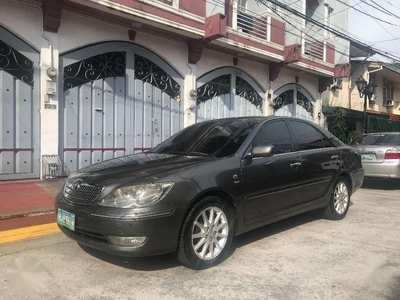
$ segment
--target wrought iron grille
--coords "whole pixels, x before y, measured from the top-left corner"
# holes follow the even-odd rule
[[[4,71],[25,83],[33,87],[34,81],[34,62],[29,59],[25,56],[10,46],[5,43],[4,41],[0,40],[0,71]]]
[[[64,188],[64,195],[67,201],[73,204],[82,205],[89,205],[95,201],[102,191],[103,187],[86,184],[79,180],[75,181],[67,181]]]
[[[294,90],[289,90],[285,92],[284,92],[277,97],[273,100],[272,106],[275,111],[287,105],[289,105],[293,103],[294,94]]]
[[[126,52],[108,52],[88,58],[84,60],[69,65],[64,68],[64,76],[63,81],[64,91],[86,83],[109,77],[124,77],[126,74]]]
[[[134,58],[135,60],[135,78],[151,84],[164,92],[174,99],[180,96],[181,91],[181,87],[173,78],[157,65],[142,56],[135,54]]]
[[[262,110],[262,107],[263,99],[255,89],[245,80],[239,76],[236,76],[236,95],[238,95],[246,99],[256,106],[258,109]]]
[[[310,101],[304,94],[299,91],[297,91],[297,104],[301,106],[311,115],[313,115],[314,107],[312,103]]]
[[[208,100],[221,95],[228,94],[231,92],[231,74],[227,74],[217,77],[203,85],[197,89],[197,101],[198,103],[207,101]]]

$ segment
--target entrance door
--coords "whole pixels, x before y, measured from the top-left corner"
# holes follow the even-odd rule
[[[0,27],[0,180],[39,178],[39,133],[39,52],[6,30]]]
[[[312,97],[301,86],[294,84],[289,84],[279,89],[274,93],[273,106],[274,111],[276,116],[293,116],[312,121],[314,122],[314,101]]]
[[[208,73],[197,80],[197,95],[196,122],[201,122],[207,120],[232,117],[257,116],[263,115],[263,91],[261,87],[245,73],[235,68],[221,68]]]
[[[61,157],[64,163],[64,172],[68,174],[86,166],[116,157],[140,152],[151,149],[183,128],[183,107],[180,103],[180,95],[183,90],[183,80],[173,68],[155,54],[139,46],[122,42],[113,42],[95,45],[63,55],[61,60],[63,100],[60,130]]]

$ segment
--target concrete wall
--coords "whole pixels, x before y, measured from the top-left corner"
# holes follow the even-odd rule
[[[326,106],[337,106],[346,108],[350,108],[349,95],[350,97],[349,90],[351,82],[346,76],[346,78],[342,78],[342,87],[341,89],[335,88],[329,88],[321,95],[322,99],[322,104]]]
[[[349,33],[349,26],[350,10],[346,4],[351,5],[350,0],[343,0],[344,4],[335,0],[324,0],[328,5],[333,8],[331,24],[332,28],[345,33]],[[341,38],[331,35],[329,36],[332,37],[328,41],[335,45],[335,49],[338,51],[335,54],[335,64],[346,63],[350,61],[348,56],[350,48],[350,42]]]

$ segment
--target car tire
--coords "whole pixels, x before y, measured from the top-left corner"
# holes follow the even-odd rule
[[[220,198],[215,196],[210,196],[202,199],[191,208],[182,226],[177,253],[178,260],[188,268],[197,270],[210,268],[220,263],[228,256],[234,233],[235,224],[234,210],[231,206]]]
[[[339,177],[335,184],[331,193],[330,200],[328,205],[325,210],[323,215],[325,219],[334,220],[339,220],[344,219],[346,215],[350,206],[350,190],[348,181],[344,177]]]

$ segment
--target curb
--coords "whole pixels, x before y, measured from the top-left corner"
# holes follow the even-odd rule
[[[51,224],[46,224],[26,227],[22,228],[9,230],[0,232],[0,245],[18,242],[21,241],[33,239],[50,235],[53,235],[61,232],[58,227],[57,223],[49,223]]]
[[[42,209],[34,211],[24,211],[18,212],[8,215],[0,215],[0,221],[5,220],[7,220],[17,218],[21,218],[35,216],[48,214],[55,213],[55,208],[46,208]]]

